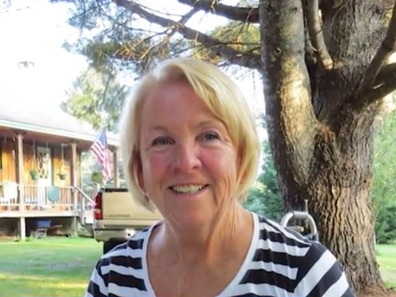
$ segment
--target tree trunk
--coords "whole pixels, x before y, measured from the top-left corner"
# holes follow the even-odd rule
[[[334,59],[336,67],[332,69],[324,69],[324,63],[318,63],[315,51],[307,52],[306,35],[302,0],[260,0],[259,11],[261,27],[261,40],[267,127],[271,150],[287,210],[304,208],[304,198],[309,200],[309,210],[317,223],[321,242],[333,252],[343,265],[351,285],[358,294],[372,293],[377,296],[382,293],[389,294],[383,283],[375,257],[374,234],[374,218],[370,198],[372,179],[374,122],[381,109],[381,101],[365,106],[355,95],[366,69],[384,37],[385,13],[378,0],[346,1],[343,5],[324,0],[322,9],[324,36],[329,55]]]
[[[365,122],[360,115],[353,120],[346,121],[340,118],[339,121],[351,127],[341,129],[350,130],[351,134],[343,137],[327,130],[322,130],[315,140],[315,151],[311,166],[311,173],[307,183],[298,189],[294,188],[283,187],[284,198],[288,209],[301,209],[304,199],[308,199],[310,212],[313,216],[318,226],[320,241],[334,253],[344,267],[349,280],[354,289],[359,293],[374,292],[378,294],[387,292],[382,281],[375,256],[374,235],[374,215],[371,207],[370,194],[370,189],[372,182],[372,167],[373,149],[372,133],[366,126],[371,126],[368,117]],[[354,118],[349,112],[350,118]]]

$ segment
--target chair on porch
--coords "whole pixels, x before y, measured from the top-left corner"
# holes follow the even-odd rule
[[[17,183],[13,182],[3,182],[2,185],[2,195],[0,195],[0,206],[3,205],[15,204],[17,202],[18,192],[18,187]]]
[[[47,198],[50,202],[54,203],[59,201],[60,193],[60,188],[57,186],[47,186]]]
[[[60,199],[60,188],[57,186],[47,186],[46,188],[47,198],[53,206],[54,208],[54,204],[56,204]]]

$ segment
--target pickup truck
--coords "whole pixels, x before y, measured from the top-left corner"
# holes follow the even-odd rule
[[[103,242],[103,254],[105,254],[116,246],[126,241],[130,236],[162,219],[162,217],[159,212],[152,212],[139,205],[134,201],[130,192],[125,188],[102,188],[95,197],[93,232],[94,237],[97,242]]]

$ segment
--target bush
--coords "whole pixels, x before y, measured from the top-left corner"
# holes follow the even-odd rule
[[[379,244],[387,244],[393,242],[396,238],[396,205],[392,204],[383,207],[380,211],[377,217],[375,226],[376,238],[376,242]]]
[[[283,209],[283,203],[280,191],[277,184],[276,173],[270,151],[268,142],[263,142],[263,152],[264,160],[262,169],[263,171],[259,176],[255,186],[251,190],[244,205],[246,209],[267,217],[269,219],[279,222],[284,214]]]

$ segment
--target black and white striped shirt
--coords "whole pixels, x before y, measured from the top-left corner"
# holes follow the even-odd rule
[[[254,232],[248,253],[238,273],[218,297],[355,297],[336,258],[321,243],[309,241],[298,233],[284,228],[278,224],[254,214]],[[154,226],[153,226],[133,236],[128,242],[122,244],[103,256],[97,264],[92,274],[85,297],[156,297],[149,280],[146,255],[149,238]]]

